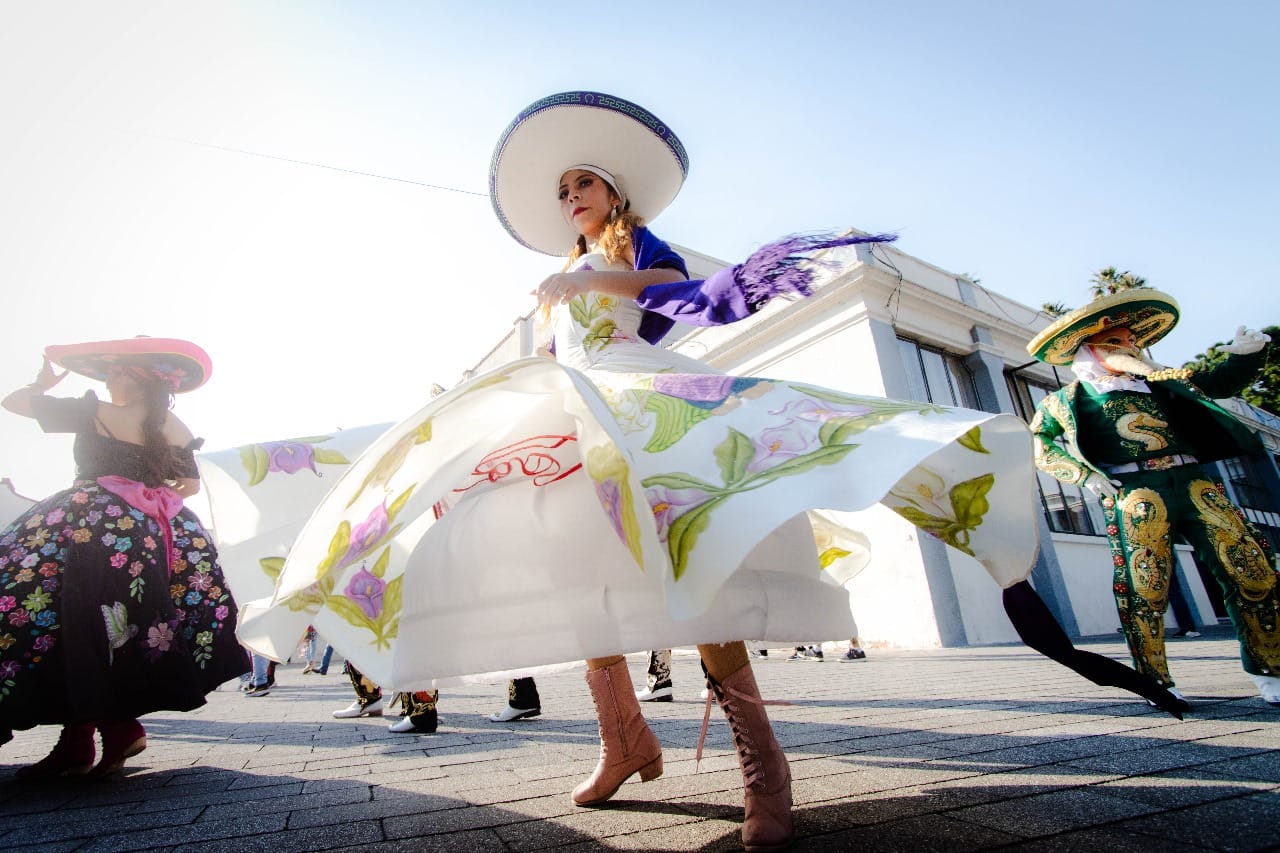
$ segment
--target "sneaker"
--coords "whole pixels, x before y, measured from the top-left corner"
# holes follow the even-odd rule
[[[308,661],[301,670],[301,674],[306,674],[310,673],[314,671],[311,662]]]
[[[762,649],[758,650],[749,650],[750,657],[759,659],[768,658],[768,649]]]
[[[862,649],[849,648],[846,652],[839,660],[842,662],[846,662],[866,659],[867,655]]]
[[[809,646],[804,653],[804,659],[816,662],[823,662],[824,658],[822,650],[816,646]]]
[[[525,709],[518,709],[508,704],[502,711],[488,716],[488,720],[492,722],[506,722],[526,719],[538,716],[541,714],[540,708]]]
[[[636,692],[636,697],[639,702],[672,702],[674,699],[672,682],[669,680],[663,680]]]
[[[1172,635],[1175,638],[1196,638],[1201,636],[1200,632],[1189,629],[1180,629]]]
[[[805,660],[807,650],[803,649],[796,649],[786,660],[790,661]]]
[[[357,698],[349,707],[332,712],[333,718],[356,718],[364,716],[382,716],[384,708],[384,700],[381,698],[365,706]]]
[[[250,698],[265,696],[270,692],[270,685],[266,684],[261,685],[252,685],[243,691],[247,699]]]

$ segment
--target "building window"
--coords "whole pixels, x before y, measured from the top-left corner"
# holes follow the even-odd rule
[[[1104,536],[1106,525],[1102,508],[1097,498],[1079,486],[1064,483],[1037,468],[1037,479],[1043,510],[1051,531],[1084,535]],[[1057,388],[1041,381],[1012,374],[1007,375],[1020,416],[1028,422],[1033,418],[1037,404]]]
[[[1256,533],[1266,537],[1273,553],[1280,547],[1280,511],[1264,487],[1253,460],[1247,457],[1238,457],[1224,460],[1220,463],[1231,496],[1244,513],[1248,521],[1254,525]]]
[[[1265,489],[1260,483],[1259,478],[1252,462],[1246,457],[1237,457],[1222,461],[1222,466],[1235,497],[1241,508],[1256,510],[1260,512],[1270,512],[1276,509]]]
[[[910,339],[898,338],[899,347],[909,384],[909,399],[953,407],[978,408],[978,396],[972,375],[960,358],[939,349],[928,347]]]

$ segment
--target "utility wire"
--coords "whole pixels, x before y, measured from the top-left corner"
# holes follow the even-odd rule
[[[176,137],[150,134],[138,134],[154,138],[199,147],[273,160],[345,173],[354,175],[407,184],[472,196],[484,197],[488,194],[479,192],[403,178],[346,168],[259,152]]]

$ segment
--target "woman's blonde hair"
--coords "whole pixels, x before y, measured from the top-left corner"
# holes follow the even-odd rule
[[[638,215],[628,212],[622,212],[607,223],[596,245],[596,250],[603,254],[610,264],[621,261],[634,265],[634,253],[632,243],[633,230],[643,226],[644,222]],[[568,270],[576,260],[589,251],[585,237],[580,235],[567,259],[564,270]]]

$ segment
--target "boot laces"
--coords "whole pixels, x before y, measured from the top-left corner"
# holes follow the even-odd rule
[[[718,700],[729,722],[735,745],[741,761],[745,785],[749,787],[765,785],[764,770],[757,747],[744,728],[735,699],[758,705],[790,706],[791,702],[780,700],[766,700],[745,694],[712,680],[712,689],[708,694],[695,759],[695,772],[699,772],[701,759],[713,700]]]

